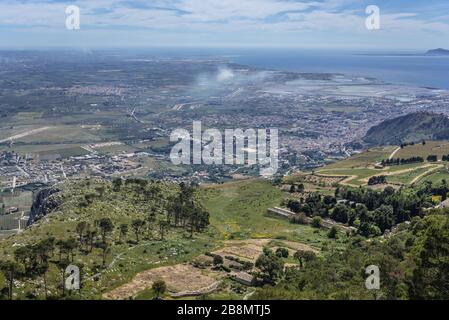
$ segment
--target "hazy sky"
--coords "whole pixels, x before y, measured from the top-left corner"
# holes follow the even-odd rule
[[[437,47],[449,47],[449,0],[242,0],[73,0],[0,0],[0,47],[23,47],[74,46],[83,48],[104,47],[200,46],[205,47],[282,47],[364,49],[425,49]],[[81,30],[67,30],[65,26],[66,15],[65,8],[70,5],[77,5],[81,12]],[[366,15],[365,10],[368,5],[377,5],[380,9],[380,30],[368,30],[365,26]]]

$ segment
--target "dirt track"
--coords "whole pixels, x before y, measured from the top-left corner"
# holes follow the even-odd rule
[[[7,138],[0,140],[0,143],[3,143],[16,140],[32,135],[48,130],[51,127],[43,127],[41,128],[35,129],[24,132]]]

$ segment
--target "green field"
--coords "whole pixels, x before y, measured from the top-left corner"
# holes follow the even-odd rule
[[[369,167],[378,162],[389,157],[389,155],[397,148],[393,146],[383,147],[373,148],[363,152],[355,155],[349,158],[330,165],[326,166],[326,169],[343,168],[354,168]]]
[[[410,146],[406,146],[394,155],[395,158],[405,158],[403,159],[419,156],[425,158],[430,155],[437,155],[440,161],[443,155],[449,155],[449,141],[427,141],[425,145],[422,145],[421,143]]]
[[[443,169],[434,172],[421,178],[419,181],[419,183],[425,183],[423,182],[429,181],[435,184],[441,183],[443,179],[444,180],[449,181],[449,170],[447,169]]]
[[[425,159],[432,154],[440,156],[449,154],[449,142],[443,142],[429,141],[425,145],[419,144],[412,146],[407,146],[394,153],[399,147],[384,147],[371,149],[347,159],[327,166],[315,172],[315,175],[323,177],[341,177],[340,183],[344,185],[357,186],[367,185],[369,178],[383,175],[387,176],[387,182],[396,185],[408,185],[423,181],[423,179],[429,176],[436,180],[440,180],[445,177],[449,179],[445,174],[446,170],[441,171],[447,164],[442,162],[434,163],[427,163],[429,162],[390,166],[382,169],[375,166],[380,162],[393,156],[393,158],[408,158],[416,156],[420,156]],[[440,172],[438,176],[432,177],[436,170]]]
[[[217,228],[222,236],[227,239],[233,239],[266,238],[273,239],[277,238],[300,242],[319,248],[329,241],[326,230],[317,230],[309,226],[292,224],[286,219],[267,216],[267,209],[271,207],[280,206],[282,199],[289,195],[284,193],[267,181],[259,180],[244,180],[246,181],[233,182],[203,188],[201,199],[205,206],[211,212],[211,224]],[[337,240],[335,245],[339,247],[344,247],[344,240]]]
[[[57,156],[64,159],[64,158],[68,158],[76,156],[81,156],[89,154],[90,153],[86,150],[80,147],[76,146],[72,147],[62,148],[50,150],[40,151],[37,154],[40,159],[49,157],[53,156]]]

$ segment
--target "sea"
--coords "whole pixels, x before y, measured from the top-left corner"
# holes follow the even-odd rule
[[[202,57],[209,56],[222,58],[235,63],[265,69],[311,73],[338,73],[373,78],[388,83],[439,89],[449,89],[449,56],[436,56],[426,55],[424,51],[420,52],[416,51],[385,51],[377,50],[373,52],[363,51],[322,50],[288,49],[193,49],[189,50],[184,48],[164,53],[169,56],[181,56]]]
[[[236,63],[262,68],[310,73],[340,73],[374,78],[389,83],[441,89],[449,89],[449,56],[433,56],[417,53],[371,53],[349,52],[309,51],[297,51],[259,50],[229,56],[230,60]]]

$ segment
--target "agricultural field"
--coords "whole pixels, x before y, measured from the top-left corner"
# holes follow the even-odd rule
[[[14,143],[31,144],[37,143],[42,144],[48,144],[77,143],[81,143],[101,141],[101,132],[95,128],[88,127],[84,127],[80,125],[49,125],[36,128],[35,126],[31,129],[27,127],[22,127],[15,128],[13,134],[3,134],[0,140],[8,140],[12,139]]]
[[[440,161],[435,163],[428,162],[411,164],[397,165],[381,168],[377,166],[381,161],[391,158],[409,158],[418,156],[426,159],[430,155],[438,155],[441,161],[442,155],[449,155],[449,143],[445,142],[429,141],[425,145],[419,144],[412,146],[407,146],[402,149],[398,147],[394,147],[377,148],[369,150],[345,160],[327,166],[314,172],[313,176],[323,179],[339,178],[339,184],[351,186],[355,187],[360,186],[366,186],[370,177],[381,176],[386,176],[388,184],[399,186],[411,185],[422,181],[437,172],[439,172],[439,176],[432,176],[436,179],[445,178],[449,178],[449,175],[445,175],[447,163]]]
[[[437,155],[440,161],[443,155],[449,155],[449,141],[426,141],[425,145],[419,143],[412,146],[406,146],[397,152],[394,157],[397,158],[407,158],[419,156],[425,158],[430,155]]]
[[[388,158],[394,151],[398,147],[390,146],[380,147],[370,149],[361,153],[355,155],[347,159],[326,166],[326,169],[337,169],[344,168],[348,169],[357,168],[368,168],[373,166],[373,164],[377,163],[384,159],[388,159]]]
[[[442,169],[440,169],[432,172],[420,178],[418,182],[421,183],[423,183],[427,181],[434,183],[432,184],[437,184],[442,182],[444,180],[449,181],[449,170],[446,168]]]

